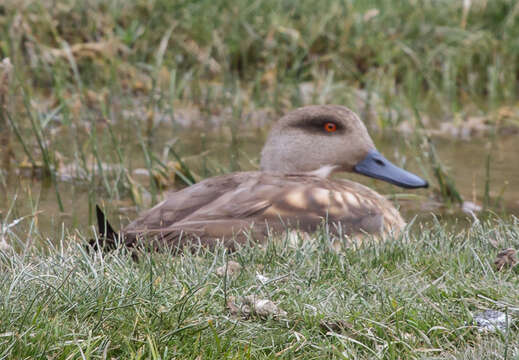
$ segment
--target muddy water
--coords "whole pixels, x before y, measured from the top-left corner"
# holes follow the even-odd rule
[[[466,199],[470,200],[476,195],[478,200],[482,199],[486,177],[486,159],[490,147],[487,140],[483,139],[459,142],[445,141],[436,141],[440,156],[445,164],[449,167],[458,187]],[[490,196],[496,200],[502,200],[500,205],[517,215],[519,211],[519,137],[515,136],[500,138],[491,149],[490,156]]]
[[[10,174],[4,177],[7,187],[0,194],[0,216],[6,224],[18,218],[32,214],[37,216],[26,218],[17,228],[29,227],[32,221],[36,222],[43,238],[55,238],[61,236],[62,229],[71,233],[78,229],[81,233],[89,229],[94,221],[92,204],[103,203],[115,225],[126,224],[142,210],[135,206],[128,191],[122,191],[112,200],[99,182],[94,186],[82,180],[59,181],[58,188],[66,212],[60,213],[54,186],[48,182],[43,182],[37,179]],[[232,142],[228,131],[224,130],[212,135],[205,135],[202,142],[200,131],[185,131],[174,133],[178,139],[175,148],[183,157],[196,174],[201,177],[238,170],[257,170],[260,152],[266,133],[258,132],[238,136]],[[453,178],[464,199],[482,204],[486,177],[485,161],[490,149],[488,139],[481,138],[469,141],[434,139],[439,156]],[[492,210],[501,215],[519,215],[519,136],[500,137],[491,149],[490,187],[493,206]],[[449,222],[455,219],[467,222],[470,216],[459,211],[448,209],[436,200],[431,189],[414,191],[404,190],[382,182],[356,175],[347,175],[347,177],[395,197],[402,212],[408,220],[418,214],[419,221],[427,222],[433,213]],[[382,153],[397,164],[429,179],[433,189],[436,185],[430,166],[420,158],[419,150],[411,146],[398,134],[375,136],[375,143]],[[125,147],[132,156],[126,156],[130,173],[138,168],[145,168],[144,156],[139,143]],[[161,154],[167,141],[171,139],[171,130],[160,131],[151,148],[157,154]],[[142,186],[149,186],[148,181],[144,180]],[[102,156],[108,164],[107,156]]]

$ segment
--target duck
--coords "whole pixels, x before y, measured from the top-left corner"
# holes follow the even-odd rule
[[[262,242],[272,234],[285,232],[289,228],[308,235],[316,231],[326,222],[332,234],[349,237],[370,235],[381,237],[402,231],[406,224],[399,212],[388,199],[366,186],[350,180],[333,178],[336,173],[350,172],[381,180],[406,189],[425,188],[428,184],[426,180],[393,164],[378,152],[364,124],[356,114],[345,106],[337,105],[309,105],[294,110],[281,117],[272,127],[262,150],[259,171],[238,172],[209,178],[167,195],[163,201],[143,213],[118,232],[114,231],[98,206],[97,211],[99,233],[104,239],[113,243],[117,240],[130,247],[140,243],[152,242],[158,246],[171,246],[178,249],[197,245],[213,247],[220,243],[231,250],[250,241]]]

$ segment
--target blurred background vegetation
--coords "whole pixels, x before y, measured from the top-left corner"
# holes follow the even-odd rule
[[[346,87],[363,89],[380,97],[388,108],[399,110],[397,103],[415,102],[428,111],[437,111],[444,117],[452,117],[467,106],[485,110],[502,103],[515,103],[519,73],[519,8],[516,1],[508,0],[486,1],[407,0],[389,1],[378,0],[356,1],[323,0],[317,3],[313,1],[231,1],[227,0],[197,1],[167,1],[163,0],[107,1],[8,1],[0,6],[0,56],[11,58],[21,87],[38,90],[43,97],[52,89],[63,88],[63,96],[81,86],[93,90],[145,91],[152,87],[169,87],[174,72],[177,84],[188,79],[189,94],[176,94],[203,105],[204,97],[196,87],[202,81],[218,82],[228,87],[232,84],[245,88],[252,102],[276,106],[293,107],[301,104],[298,93],[300,83],[330,81],[332,85],[344,82]],[[340,94],[335,94],[326,100],[341,102]],[[220,100],[224,93],[205,95]]]

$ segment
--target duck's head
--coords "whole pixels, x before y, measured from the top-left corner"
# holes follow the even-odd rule
[[[320,169],[329,169],[336,171],[356,172],[371,177],[383,180],[396,185],[407,188],[414,188],[427,187],[428,183],[419,177],[396,166],[383,157],[376,149],[363,123],[355,113],[343,106],[327,105],[316,105],[299,108],[289,113],[280,119],[272,128],[262,152],[261,167],[263,171],[290,173],[318,171]]]

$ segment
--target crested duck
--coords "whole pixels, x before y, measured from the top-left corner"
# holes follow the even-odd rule
[[[213,246],[219,241],[230,248],[251,238],[260,241],[270,233],[284,231],[288,228],[296,228],[304,233],[312,233],[325,221],[335,225],[330,227],[332,232],[349,236],[363,234],[384,235],[392,231],[399,231],[406,225],[398,211],[388,200],[370,188],[355,182],[330,178],[331,174],[339,172],[352,172],[378,179],[406,188],[419,188],[429,186],[425,180],[392,164],[377,151],[363,123],[356,114],[344,106],[326,105],[316,105],[299,108],[282,117],[273,125],[261,154],[261,171],[241,172],[210,178],[171,194],[163,201],[145,212],[125,227],[117,234],[106,221],[98,207],[99,233],[106,238],[114,240],[119,235],[125,245],[132,246],[142,239],[155,239],[154,243],[182,247],[194,244]]]

